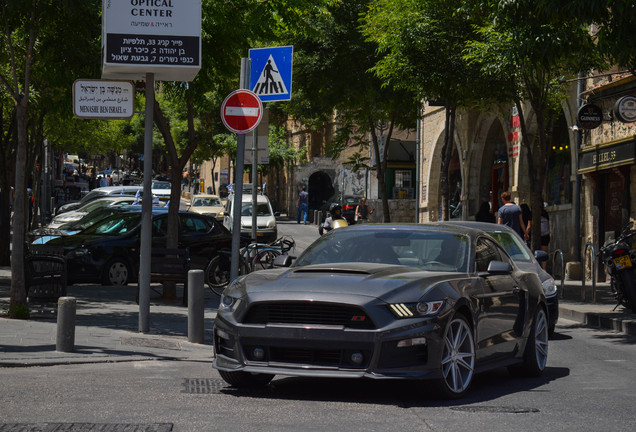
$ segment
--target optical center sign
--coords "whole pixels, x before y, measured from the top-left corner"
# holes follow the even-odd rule
[[[168,81],[192,81],[201,67],[201,0],[103,0],[102,47],[103,57],[102,78],[117,79],[145,79],[146,73],[155,73],[155,80]]]

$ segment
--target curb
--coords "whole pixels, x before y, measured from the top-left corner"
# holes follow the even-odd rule
[[[579,304],[561,301],[559,305],[559,318],[575,321],[590,327],[606,330],[616,331],[631,336],[636,336],[636,314],[627,313],[620,311],[613,311],[613,306],[607,307],[607,312],[601,312],[586,310],[595,307],[594,305],[580,303]]]

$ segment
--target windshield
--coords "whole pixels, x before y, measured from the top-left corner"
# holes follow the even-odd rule
[[[220,202],[218,198],[210,197],[198,197],[200,198],[195,198],[193,202],[193,206],[197,207],[202,206],[215,206],[220,205]]]
[[[301,266],[315,264],[335,264],[347,262],[368,262],[382,264],[404,265],[423,270],[457,272],[465,272],[468,267],[469,239],[465,236],[446,232],[434,231],[384,230],[371,229],[367,230],[352,230],[334,231],[328,235],[322,237],[308,248],[296,262],[294,266]]]
[[[152,189],[160,189],[162,190],[171,189],[171,184],[168,182],[159,182],[157,183],[153,183],[152,185]]]
[[[140,223],[141,217],[141,213],[124,213],[122,214],[116,214],[103,220],[98,222],[84,230],[83,234],[95,234],[118,235],[124,234],[136,228]]]
[[[495,230],[486,232],[493,237],[506,251],[514,261],[523,262],[532,262],[532,257],[528,250],[522,242],[521,238],[516,234],[508,232]]]
[[[112,208],[104,209],[98,208],[88,213],[79,220],[77,221],[67,223],[59,226],[59,230],[70,231],[81,231],[89,227],[95,223],[101,220],[105,219],[118,212],[116,209]]]
[[[256,209],[257,207],[257,216],[272,216],[272,213],[268,204],[266,203],[258,203]],[[242,206],[241,215],[244,216],[252,216],[252,202],[246,203],[244,202]]]

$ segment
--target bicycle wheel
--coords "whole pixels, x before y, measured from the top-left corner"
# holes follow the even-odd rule
[[[276,257],[280,255],[280,252],[272,249],[267,249],[260,252],[256,255],[252,261],[252,270],[255,271],[266,269],[270,269],[274,267],[274,261]]]
[[[218,255],[210,261],[205,270],[204,277],[206,283],[213,293],[220,296],[223,292],[226,286],[229,284],[231,271],[230,260],[228,256],[222,255]]]
[[[231,281],[231,260],[229,255],[225,254],[221,254],[213,258],[208,264],[205,270],[204,275],[205,282],[213,293],[220,296]],[[240,259],[239,269],[239,275],[243,275],[249,273],[249,270],[243,259]]]

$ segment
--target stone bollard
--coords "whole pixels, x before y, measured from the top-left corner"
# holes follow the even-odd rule
[[[57,322],[56,350],[60,352],[74,352],[75,321],[76,317],[76,299],[73,297],[61,297],[58,299]]]
[[[203,270],[190,270],[188,273],[188,342],[204,344],[204,274]]]

